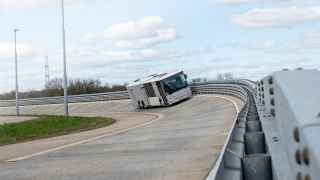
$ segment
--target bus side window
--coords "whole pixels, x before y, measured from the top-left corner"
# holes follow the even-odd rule
[[[145,87],[146,91],[148,97],[156,97],[156,96],[155,92],[151,83],[146,83],[148,84],[144,84],[144,89]]]

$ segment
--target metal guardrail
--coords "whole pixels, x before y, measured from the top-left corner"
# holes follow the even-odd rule
[[[69,101],[70,103],[89,102],[106,101],[115,100],[120,100],[129,99],[129,95],[127,91],[117,91],[119,92],[100,93],[96,94],[92,94],[74,95],[69,96]],[[19,101],[19,105],[22,106],[35,105],[56,104],[61,104],[65,101],[64,100],[63,96],[60,96],[56,97],[46,97],[40,98],[20,99]],[[15,100],[1,100],[0,103],[0,107],[6,107],[15,106]]]
[[[116,92],[111,92],[105,93],[91,94],[73,95],[69,96],[69,101],[70,103],[91,102],[101,101],[120,100],[129,99],[129,95],[127,91],[120,91]],[[48,97],[36,98],[20,99],[19,101],[19,105],[22,106],[35,105],[56,104],[61,104],[65,101],[63,96],[58,96],[56,97]],[[15,100],[0,100],[0,107],[8,107],[15,106]],[[202,89],[202,93],[204,93],[206,84],[217,84],[214,82],[207,82],[209,83],[201,84],[194,84],[190,86],[194,89],[197,89],[197,87],[201,87]],[[208,88],[206,93],[214,93],[212,88]],[[221,81],[218,83],[222,84],[226,84],[230,82],[235,82],[233,81],[225,81],[221,82]],[[217,92],[221,92],[223,91],[217,89],[216,93]],[[234,87],[235,90],[238,87]],[[239,83],[241,82],[240,80]]]
[[[316,70],[304,70],[299,69],[291,71],[284,71],[276,72],[264,78],[258,84],[248,81],[240,81],[208,84],[198,87],[200,93],[210,93],[211,88],[213,93],[235,95],[239,97],[244,97],[242,90],[236,90],[234,86],[244,89],[247,93],[247,99],[246,103],[232,129],[226,145],[221,154],[221,161],[217,162],[207,179],[210,180],[214,179],[218,180],[222,179],[229,180],[290,180],[294,179],[301,180],[317,180],[320,176],[320,145],[319,141],[320,135],[320,84],[314,82],[320,82],[320,71]]]
[[[195,94],[221,94],[234,96],[240,99],[244,102],[244,105],[232,127],[231,131],[230,131],[225,145],[215,165],[209,174],[206,180],[257,180],[255,179],[264,180],[272,180],[272,175],[271,158],[267,150],[264,138],[264,134],[257,110],[255,95],[255,83],[244,80],[238,81],[211,82],[192,85],[192,89]]]

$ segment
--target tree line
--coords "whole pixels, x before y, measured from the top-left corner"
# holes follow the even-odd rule
[[[87,79],[73,79],[68,82],[68,94],[71,95],[89,94],[100,93],[108,92],[121,91],[125,91],[126,89],[126,84],[120,85],[116,85],[102,84],[101,80]],[[59,78],[56,78],[49,81],[49,82],[45,84],[45,88],[41,90],[33,90],[25,92],[20,92],[18,96],[22,99],[29,98],[50,97],[59,96],[63,96],[64,92],[63,85],[63,80]],[[0,100],[6,100],[15,99],[15,91],[10,91],[12,92],[1,94],[0,95]]]

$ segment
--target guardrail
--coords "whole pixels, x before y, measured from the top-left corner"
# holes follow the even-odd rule
[[[95,94],[91,94],[73,95],[69,96],[69,103],[91,102],[104,101],[129,99],[129,95],[127,91],[116,91],[118,92],[99,93]],[[56,104],[61,104],[65,101],[63,96],[58,96],[56,97],[48,97],[36,98],[20,99],[19,101],[19,105],[22,106],[35,105]],[[222,89],[218,90],[218,89],[214,92],[212,88],[206,89],[207,92],[203,92],[205,91],[204,87],[208,84],[229,84],[236,81],[230,81],[216,82],[212,81],[207,83],[201,84],[194,84],[193,83],[192,88],[195,93],[200,86],[202,88],[201,93],[224,93],[220,90]],[[16,101],[14,100],[0,100],[0,107],[8,107],[15,106]],[[242,81],[237,81],[240,84],[245,82]],[[234,90],[238,88],[234,86]]]
[[[247,92],[247,100],[245,105],[238,117],[229,135],[228,141],[225,146],[215,166],[210,173],[207,179],[210,180],[214,179],[217,180],[223,179],[228,180],[289,180],[295,179],[300,180],[308,180],[319,179],[320,175],[320,145],[319,141],[320,135],[320,84],[314,82],[320,82],[320,71],[316,70],[308,70],[296,69],[298,70],[276,72],[262,79],[258,84],[247,81],[241,81],[207,84],[196,88],[201,93],[213,93],[235,95],[240,98],[244,96],[242,92],[241,88]],[[237,85],[239,89],[233,87]]]
[[[266,149],[266,146],[264,138],[264,134],[257,110],[255,95],[255,83],[248,81],[243,80],[239,81],[210,82],[192,85],[192,89],[195,94],[221,94],[234,96],[240,99],[244,102],[244,105],[237,117],[228,136],[226,143],[215,165],[209,174],[206,180],[243,180],[241,179],[250,180],[272,180],[272,175],[271,158]]]
[[[101,93],[95,94],[91,94],[75,95],[69,96],[69,101],[70,103],[89,102],[106,101],[115,100],[120,100],[129,99],[129,95],[127,91],[119,91],[117,92]],[[20,99],[19,101],[19,105],[22,106],[35,105],[56,104],[62,104],[64,101],[64,97],[60,96],[58,97],[46,97],[40,98]],[[1,100],[0,103],[0,107],[6,107],[15,106],[15,100]]]

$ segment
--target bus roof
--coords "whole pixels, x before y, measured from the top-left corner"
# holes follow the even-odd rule
[[[143,84],[148,83],[159,81],[160,81],[169,77],[183,72],[184,71],[176,71],[174,72],[168,73],[154,74],[146,77],[142,79],[138,79],[132,83],[128,85],[128,87],[135,86]]]

